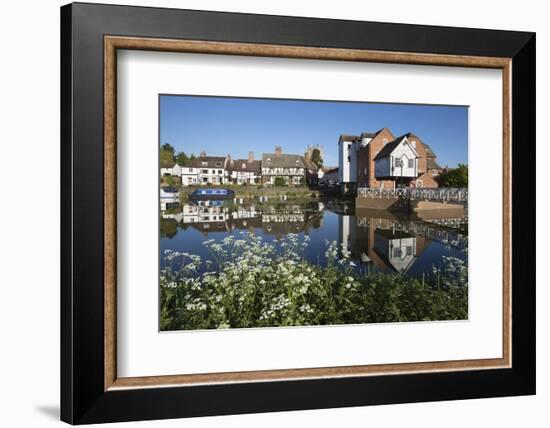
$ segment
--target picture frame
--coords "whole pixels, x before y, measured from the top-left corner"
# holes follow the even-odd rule
[[[74,3],[61,7],[61,420],[76,424],[400,403],[535,394],[535,378],[535,38],[534,33],[213,12]],[[116,364],[117,334],[117,305],[116,286],[117,264],[117,159],[116,144],[117,122],[117,50],[133,50],[401,64],[434,65],[500,69],[503,74],[503,287],[503,358],[418,363],[216,373],[135,378],[118,378]]]

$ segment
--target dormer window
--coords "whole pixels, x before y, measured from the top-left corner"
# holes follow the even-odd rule
[[[208,164],[208,162],[204,161],[202,161],[201,164],[201,166],[207,166]]]
[[[216,167],[221,167],[222,165],[222,163],[220,162],[216,162]]]
[[[246,165],[244,162],[242,165],[242,169],[246,169]]]
[[[271,163],[271,159],[269,158],[267,158],[267,163]]]

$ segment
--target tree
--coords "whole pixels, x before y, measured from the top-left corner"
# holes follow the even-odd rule
[[[169,144],[170,143],[166,143],[161,146],[161,150],[170,152],[173,156],[175,152],[175,151],[174,147]]]
[[[321,168],[323,165],[323,161],[320,150],[318,148],[314,148],[312,152],[311,159],[314,164],[319,168]]]
[[[468,187],[468,166],[464,164],[458,164],[458,168],[451,168],[444,171],[439,175],[438,180],[440,187],[446,187],[463,188]]]
[[[276,186],[281,187],[286,186],[286,181],[283,177],[277,176],[279,177],[275,177],[274,184]]]
[[[190,160],[190,159],[186,154],[184,151],[180,152],[175,156],[175,160],[178,165],[183,166],[187,165]]]
[[[161,149],[160,152],[160,166],[163,168],[169,168],[173,166],[175,162],[173,152],[169,151],[170,150]]]

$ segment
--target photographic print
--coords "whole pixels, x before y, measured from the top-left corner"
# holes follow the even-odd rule
[[[399,104],[313,100],[273,99],[182,95],[159,95],[159,204],[160,212],[159,297],[160,331],[249,328],[460,320],[468,320],[468,107],[462,106]]]

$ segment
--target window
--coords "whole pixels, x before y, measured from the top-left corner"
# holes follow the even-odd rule
[[[203,173],[201,174],[208,174],[208,170],[205,169],[205,170],[200,171]]]
[[[401,248],[399,247],[394,247],[393,250],[393,257],[400,257],[401,255]]]
[[[220,162],[216,162],[215,166],[217,167],[221,167],[222,165],[222,163]]]
[[[386,145],[388,143],[388,139],[386,138],[384,138],[383,141],[383,145]]]
[[[394,167],[401,167],[402,165],[401,160],[397,158],[394,158]]]
[[[416,148],[416,141],[414,140],[410,142],[412,143],[411,144],[413,148]]]
[[[413,247],[411,246],[407,246],[406,248],[406,252],[407,256],[409,256],[413,254]]]
[[[202,161],[201,164],[201,166],[207,166],[208,164],[208,162],[204,161]]]
[[[221,175],[223,174],[223,171],[222,170],[218,170],[218,174]]]
[[[414,159],[409,159],[408,162],[408,168],[414,168]]]
[[[364,170],[364,175],[367,175],[367,167],[365,167]]]

